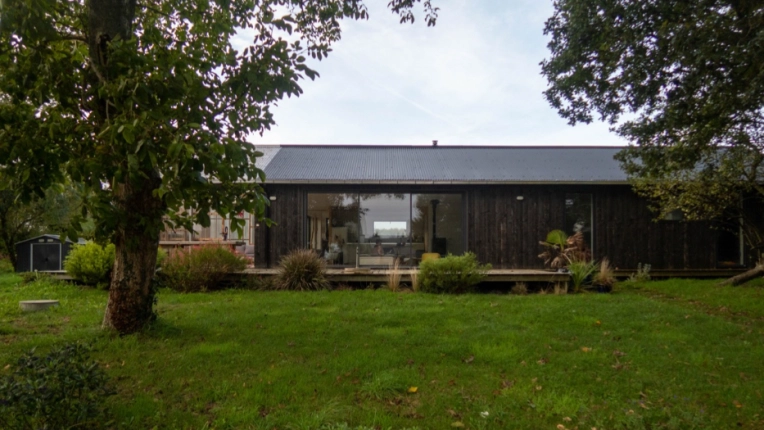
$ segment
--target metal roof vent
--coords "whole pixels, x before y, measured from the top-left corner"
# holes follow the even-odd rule
[[[432,140],[432,145],[433,147],[437,147],[438,143],[438,140]]]

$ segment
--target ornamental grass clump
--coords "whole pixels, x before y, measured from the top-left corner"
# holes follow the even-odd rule
[[[304,291],[313,291],[330,289],[330,283],[326,277],[326,262],[311,250],[302,249],[293,251],[281,259],[279,269],[274,286],[275,289],[283,290]]]
[[[200,292],[222,288],[222,282],[229,273],[244,270],[247,265],[246,259],[232,251],[227,247],[216,245],[207,245],[174,251],[161,263],[161,276],[163,285],[176,291],[183,292]]]
[[[64,261],[64,268],[69,275],[76,280],[85,284],[92,285],[96,285],[103,288],[108,289],[110,275],[115,259],[115,244],[109,244],[102,246],[94,242],[90,242],[82,245],[74,245],[74,246]]]
[[[449,255],[443,258],[424,261],[420,264],[419,285],[421,291],[432,293],[448,293],[455,294],[472,292],[479,283],[483,281],[491,268],[491,264],[480,265],[474,253],[468,252],[461,256]]]
[[[594,286],[598,291],[605,292],[610,292],[616,282],[615,275],[608,258],[603,258],[600,263],[599,270],[594,274],[592,282]]]
[[[591,282],[591,277],[594,273],[596,269],[596,264],[592,261],[571,261],[567,267],[570,274],[573,290],[575,293],[581,292],[584,285]]]
[[[391,292],[398,292],[401,285],[401,281],[402,273],[399,266],[399,260],[397,259],[389,266],[386,278],[387,278],[387,285]]]

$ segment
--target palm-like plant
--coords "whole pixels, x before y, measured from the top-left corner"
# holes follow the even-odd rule
[[[569,261],[564,256],[563,252],[565,248],[568,237],[564,231],[560,230],[552,230],[547,235],[545,241],[540,241],[539,243],[546,248],[538,257],[544,260],[544,264],[549,266],[554,269],[558,269],[566,266]]]
[[[544,260],[544,264],[549,266],[554,269],[558,269],[568,267],[573,261],[589,261],[592,257],[582,233],[578,232],[571,236],[567,236],[566,233],[560,230],[552,230],[547,235],[546,240],[539,243],[546,248],[538,257]]]

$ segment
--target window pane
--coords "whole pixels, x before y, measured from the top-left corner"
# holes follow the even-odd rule
[[[384,194],[361,194],[361,228],[360,243],[358,247],[359,261],[359,266],[390,266],[397,262],[404,265],[411,263],[411,253],[408,239],[410,235],[410,193],[386,193]]]
[[[405,239],[409,234],[410,200],[410,194],[366,194],[361,196],[361,229],[360,234],[361,242],[374,242],[378,237],[386,241],[395,241],[395,239]],[[385,227],[380,229],[376,226]]]
[[[460,194],[414,194],[412,200],[412,246],[419,255],[424,252],[434,252],[445,256],[449,253],[456,255],[460,255],[464,253],[463,234],[462,198]]]
[[[592,249],[592,221],[593,217],[592,206],[592,195],[587,193],[572,193],[565,196],[565,231],[569,236],[581,231],[584,236],[585,240],[590,250]]]
[[[359,236],[359,206],[357,194],[341,193],[316,194],[308,194],[307,231],[308,235],[306,243],[309,248],[326,259],[329,264],[355,266],[355,249]]]

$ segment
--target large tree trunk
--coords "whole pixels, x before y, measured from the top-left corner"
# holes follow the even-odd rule
[[[154,318],[153,309],[154,292],[151,285],[155,270],[159,231],[163,212],[163,203],[151,194],[160,184],[158,176],[145,171],[147,180],[136,179],[127,174],[126,183],[112,183],[117,222],[114,237],[116,257],[113,269],[108,303],[103,322],[103,327],[112,328],[122,334],[129,334],[141,329]],[[116,74],[123,72],[117,67],[109,67],[111,42],[117,39],[129,39],[132,35],[132,25],[135,14],[136,0],[87,0],[88,18],[88,40],[90,63],[96,77],[96,85],[101,86],[119,78]],[[111,116],[109,109],[119,109],[119,104],[110,103],[105,99],[100,99],[96,107],[96,120],[106,124]]]
[[[764,263],[759,263],[752,269],[728,279],[718,284],[720,286],[725,286],[729,285],[733,286],[737,286],[749,281],[755,278],[764,276]]]
[[[154,319],[153,306],[155,293],[152,283],[155,272],[159,232],[162,222],[164,206],[161,200],[154,197],[152,192],[159,180],[147,180],[136,189],[132,189],[129,185],[118,184],[114,192],[118,199],[124,218],[117,228],[115,235],[116,258],[112,273],[108,302],[103,322],[104,328],[113,328],[121,334],[133,333],[143,328]]]

